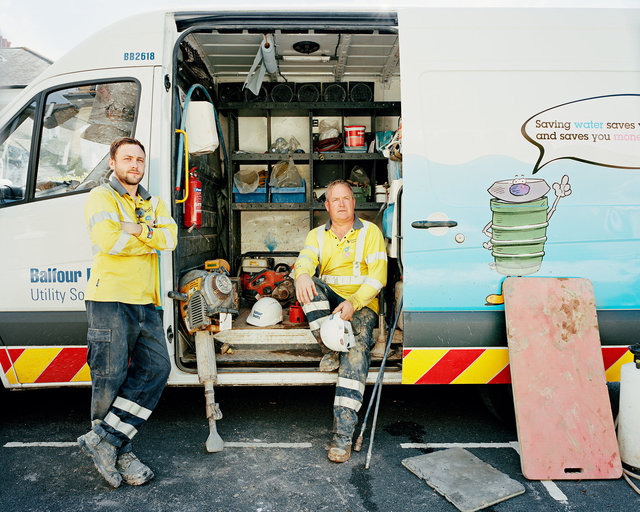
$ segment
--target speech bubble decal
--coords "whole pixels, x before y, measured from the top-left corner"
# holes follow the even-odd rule
[[[550,162],[561,159],[571,159],[587,163],[609,167],[632,169],[640,169],[640,94],[619,94],[587,98],[562,104],[542,111],[527,120],[521,127],[522,136],[540,149],[540,155],[533,169],[533,175]]]

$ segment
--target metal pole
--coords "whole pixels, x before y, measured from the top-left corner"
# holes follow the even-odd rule
[[[378,391],[376,400],[376,404],[372,426],[371,431],[370,441],[365,464],[365,469],[369,469],[370,465],[371,458],[376,426],[380,400],[382,387],[381,384],[378,388]]]
[[[371,409],[373,404],[373,400],[378,388],[380,374],[378,374],[372,393],[362,425],[360,433],[355,442],[353,448],[354,451],[359,452],[361,449],[363,440],[363,436]]]
[[[381,368],[378,374],[367,409],[362,425],[360,433],[355,442],[353,448],[354,451],[359,452],[362,446],[364,430],[365,431],[368,419],[373,403],[373,401],[381,381],[388,354],[398,320],[400,312],[402,308],[402,298],[399,307],[393,327],[389,334],[385,348],[385,352],[381,364]]]
[[[392,328],[390,331],[387,343],[376,383],[373,390],[360,434],[355,444],[354,448],[355,452],[361,450],[362,439],[371,406],[377,389],[376,407],[374,413],[371,436],[365,467],[368,470],[370,461],[376,425],[384,373],[387,359],[391,344],[402,309],[403,299],[401,299]]]
[[[222,418],[221,412],[215,403],[214,386],[217,380],[217,370],[215,356],[215,349],[213,333],[209,331],[197,331],[195,334],[197,364],[199,381],[204,385],[206,413],[209,423],[209,435],[205,444],[207,451],[211,453],[223,451],[224,443],[217,431],[216,425],[216,421]]]
[[[373,421],[372,425],[370,442],[365,465],[365,469],[369,469],[374,439],[380,400],[383,381],[384,369],[385,371],[387,357],[393,335],[395,332],[398,320],[402,310],[402,299],[401,299],[393,326],[389,338],[382,363],[380,368],[379,377],[379,383]]]

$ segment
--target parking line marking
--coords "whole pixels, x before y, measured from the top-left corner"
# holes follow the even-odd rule
[[[60,448],[73,447],[78,446],[78,442],[8,442],[2,447],[7,448],[13,448],[36,447],[53,447]]]
[[[288,448],[295,449],[312,448],[312,444],[308,442],[297,443],[275,442],[271,443],[265,442],[224,442],[224,448]],[[79,444],[76,442],[8,442],[2,447],[7,448],[18,448],[41,447],[54,447],[58,448],[75,447]]]
[[[224,447],[235,448],[292,448],[296,449],[305,448],[311,448],[312,444],[308,442],[296,443],[284,443],[276,442],[272,443],[262,442],[224,442]]]
[[[406,449],[442,448],[452,448],[456,447],[465,448],[512,448],[518,451],[518,443],[517,441],[502,443],[497,442],[475,443],[400,443],[401,448]]]
[[[475,443],[471,442],[467,443],[400,443],[401,448],[406,449],[445,448],[452,448],[456,447],[465,448],[513,448],[520,456],[519,444],[516,440],[504,443],[498,442]],[[540,481],[552,498],[557,501],[564,504],[568,504],[568,498],[552,480]]]
[[[551,497],[557,501],[565,504],[568,503],[568,498],[559,488],[554,482],[549,480],[550,481],[541,481],[542,485],[546,488]]]

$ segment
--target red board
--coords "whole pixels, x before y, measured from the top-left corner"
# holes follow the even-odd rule
[[[607,388],[598,328],[594,295],[592,284],[587,279],[567,279],[511,277],[505,280],[503,288],[512,382],[523,475],[530,480],[594,479],[621,478],[622,469]]]

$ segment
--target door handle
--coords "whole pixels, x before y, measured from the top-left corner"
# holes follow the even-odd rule
[[[443,227],[450,228],[454,227],[458,225],[457,221],[450,220],[444,221],[437,221],[419,220],[411,223],[411,227],[418,229],[441,228]]]

